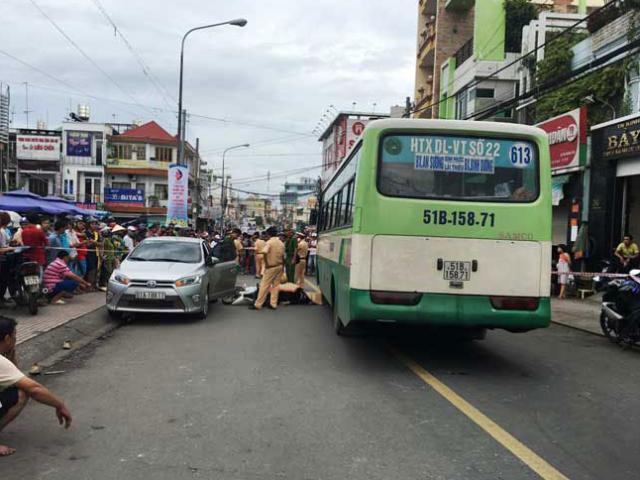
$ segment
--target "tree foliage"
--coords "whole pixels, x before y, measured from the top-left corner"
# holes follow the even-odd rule
[[[578,80],[574,81],[541,96],[538,100],[535,107],[535,121],[539,122],[576,108],[583,104],[585,97],[593,96],[596,102],[588,106],[588,124],[591,125],[610,120],[612,116],[611,108],[606,103],[613,105],[618,113],[623,105],[623,99],[625,90],[627,62],[618,62],[590,74]],[[535,79],[538,87],[551,84],[557,79],[571,76],[571,63],[573,56],[572,46],[585,38],[586,34],[572,34],[570,35],[561,35],[546,45],[544,59],[536,65]]]
[[[522,41],[522,30],[523,26],[527,25],[538,16],[538,8],[529,0],[505,0],[504,3],[506,27],[505,32],[505,52],[520,52]]]

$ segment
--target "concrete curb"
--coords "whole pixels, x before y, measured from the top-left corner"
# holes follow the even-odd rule
[[[559,325],[569,328],[587,333],[594,335],[600,336],[606,338],[603,332],[601,331],[592,330],[585,328],[566,322],[567,323],[560,321],[552,320],[550,321],[554,324]]]
[[[111,319],[106,312],[106,308],[102,306],[88,313],[75,318],[53,329],[43,333],[18,345],[17,352],[20,368],[24,371],[28,370],[35,362],[44,368],[48,368],[64,359],[90,343],[108,334],[121,326],[121,321]],[[69,341],[73,347],[66,351],[62,347],[65,341]]]

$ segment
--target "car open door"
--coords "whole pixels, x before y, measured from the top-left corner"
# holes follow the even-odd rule
[[[211,298],[217,298],[234,293],[235,289],[238,272],[238,266],[236,262],[236,255],[235,248],[231,242],[231,247],[222,242],[212,249],[211,260],[213,268],[213,277],[215,281],[211,283],[214,287],[214,291],[210,295]]]

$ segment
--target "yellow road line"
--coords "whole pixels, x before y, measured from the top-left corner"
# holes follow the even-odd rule
[[[456,408],[508,450],[542,478],[546,480],[568,480],[568,478],[526,446],[465,400],[409,357],[395,349],[391,348],[392,353],[409,369]]]

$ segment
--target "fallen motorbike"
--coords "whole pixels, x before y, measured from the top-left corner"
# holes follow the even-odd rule
[[[602,330],[606,337],[612,341],[624,346],[631,346],[640,344],[640,270],[632,270],[628,278],[620,279],[615,279],[609,282],[604,293],[600,321]]]
[[[43,293],[41,286],[40,266],[37,262],[25,261],[23,252],[30,247],[18,247],[12,252],[8,252],[3,255],[1,260],[4,264],[3,273],[6,279],[7,287],[10,297],[20,306],[27,306],[30,314],[35,316],[38,312],[38,306],[39,299]]]

